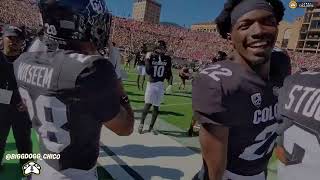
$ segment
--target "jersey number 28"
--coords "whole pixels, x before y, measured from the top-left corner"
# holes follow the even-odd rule
[[[41,95],[33,102],[28,91],[22,88],[19,88],[20,95],[25,102],[28,109],[29,115],[31,120],[36,117],[42,124],[38,130],[39,135],[47,149],[55,153],[59,153],[70,144],[70,135],[68,131],[61,127],[67,123],[67,117],[66,106],[61,101],[54,97],[45,96]]]

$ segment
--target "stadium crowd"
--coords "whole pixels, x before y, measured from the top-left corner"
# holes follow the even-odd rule
[[[305,53],[288,51],[288,53],[291,59],[292,64],[292,68],[293,72],[294,72],[300,69],[319,69],[320,67],[320,56],[319,54],[311,53]]]
[[[141,47],[143,43],[151,43],[161,39],[168,43],[168,51],[173,53],[173,57],[186,60],[190,63],[205,62],[210,62],[217,53],[219,51],[223,51],[228,54],[230,51],[230,43],[223,39],[217,33],[194,32],[189,29],[170,25],[154,24],[136,21],[129,19],[114,17],[112,23],[112,41],[119,45],[121,47],[128,49],[132,52],[136,52]],[[29,28],[34,29],[39,28],[39,12],[34,0],[1,0],[0,7],[0,24],[24,25]],[[288,51],[291,58],[293,70],[293,72],[302,68],[311,69],[320,68],[320,55],[318,54],[294,52]]]
[[[146,42],[153,42],[159,39],[165,40],[168,44],[169,50],[173,51],[175,57],[186,59],[205,60],[203,61],[209,60],[219,51],[225,51],[228,47],[228,43],[217,35],[218,34],[213,33],[197,32],[193,32],[186,28],[157,24],[153,24],[120,18],[115,17],[113,20],[113,40],[118,44],[129,48],[135,50],[139,47]],[[220,46],[212,46],[212,44],[216,44]],[[127,43],[129,39],[131,43]]]
[[[39,28],[40,17],[39,14],[38,8],[37,8],[35,0],[1,0],[0,7],[0,24],[8,24],[17,26],[21,26],[23,25],[32,29],[37,28],[35,29]]]

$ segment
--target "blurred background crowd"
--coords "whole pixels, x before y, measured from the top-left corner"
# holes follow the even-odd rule
[[[136,53],[144,43],[152,43],[160,39],[166,41],[168,45],[168,53],[174,58],[174,68],[180,68],[187,63],[192,68],[204,64],[210,63],[219,51],[223,51],[228,54],[231,50],[231,44],[214,32],[194,32],[187,28],[161,24],[154,24],[117,17],[113,17],[112,22],[112,42],[115,42],[124,53],[125,58],[133,58],[132,55]],[[36,5],[36,0],[0,0],[4,3],[0,3],[0,27],[6,24],[25,27],[29,41],[33,39],[40,27],[39,11]],[[293,72],[302,69],[316,69],[320,68],[320,54],[288,51],[290,57],[292,62],[292,68]]]

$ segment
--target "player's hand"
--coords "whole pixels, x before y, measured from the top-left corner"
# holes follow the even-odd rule
[[[286,157],[284,148],[280,146],[277,146],[275,149],[275,153],[277,158],[284,164],[286,165],[287,163],[287,159]]]
[[[105,123],[104,124],[106,127],[115,133],[120,136],[128,136],[133,133],[134,121],[133,112],[129,112],[131,111],[127,108],[128,107],[120,106],[120,111],[117,116],[112,119],[113,120],[108,121]]]

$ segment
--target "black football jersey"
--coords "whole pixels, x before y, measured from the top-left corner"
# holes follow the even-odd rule
[[[113,119],[119,111],[120,107],[119,96],[116,90],[117,80],[112,64],[107,60],[100,56],[89,56],[70,51],[59,50],[54,52],[31,52],[22,54],[14,64],[15,74],[18,84],[20,94],[28,109],[33,125],[40,137],[40,150],[41,154],[56,153],[60,154],[60,160],[45,160],[50,166],[59,171],[64,169],[73,168],[87,170],[92,168],[96,163],[99,152],[99,146],[100,132],[103,122]]]
[[[277,118],[278,113],[277,108],[277,98],[274,94],[274,89],[275,85],[273,81],[266,81],[254,72],[246,69],[241,65],[229,60],[225,60],[211,65],[202,70],[197,78],[193,82],[192,98],[193,108],[197,120],[202,124],[210,124],[229,127],[228,153],[227,157],[228,161],[227,166],[227,170],[239,175],[247,176],[256,175],[266,170],[275,142],[277,136],[276,131],[278,124]]]
[[[157,82],[161,81],[162,83],[165,79],[169,79],[172,73],[171,68],[172,64],[171,59],[171,57],[166,55],[161,55],[153,53],[147,53],[146,58],[146,73],[149,75],[150,79],[149,81],[152,82]]]
[[[135,60],[137,65],[140,66],[145,66],[145,53],[141,53],[143,52],[139,53],[141,52],[137,53],[136,55],[136,59]]]
[[[297,175],[299,180],[303,175],[310,179],[317,179],[319,175],[320,159],[320,72],[313,72],[307,71],[305,72],[295,74],[286,78],[284,85],[279,92],[279,112],[285,122],[286,128],[283,134],[283,145],[286,151],[289,165],[286,169],[290,171],[297,171],[303,174]]]

